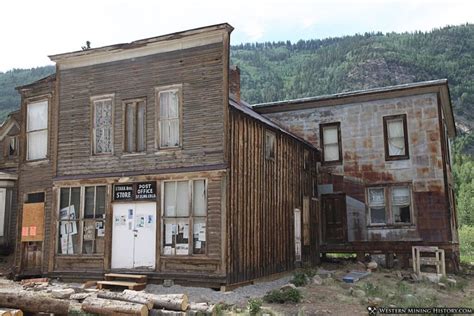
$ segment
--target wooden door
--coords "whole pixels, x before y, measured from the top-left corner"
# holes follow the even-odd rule
[[[347,242],[347,228],[346,211],[345,194],[341,193],[339,194],[327,194],[321,196],[322,213],[323,219],[322,225],[323,231],[323,240],[328,243]]]

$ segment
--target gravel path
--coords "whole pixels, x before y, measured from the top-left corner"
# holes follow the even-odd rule
[[[146,288],[146,292],[157,294],[170,294],[187,293],[190,302],[206,302],[214,304],[222,302],[233,305],[234,304],[240,306],[245,306],[250,298],[256,298],[264,296],[269,290],[278,289],[289,282],[292,276],[288,275],[275,280],[266,282],[261,282],[251,285],[240,287],[232,291],[226,292],[218,291],[207,288],[197,287],[188,287],[177,285],[169,287],[164,287],[160,285],[149,284]]]

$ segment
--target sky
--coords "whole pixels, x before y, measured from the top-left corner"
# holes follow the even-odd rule
[[[0,73],[15,68],[28,68],[52,64],[47,56],[55,54],[79,50],[90,40],[92,48],[156,36],[203,26],[227,22],[235,28],[231,36],[231,44],[237,44],[249,42],[278,41],[325,38],[368,32],[383,32],[426,31],[448,25],[455,25],[474,22],[474,0],[468,0],[311,0],[193,0],[154,1],[148,0],[83,0],[79,1],[61,0],[0,0]]]

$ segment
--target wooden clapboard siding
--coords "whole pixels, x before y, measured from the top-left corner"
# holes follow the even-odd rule
[[[17,240],[15,250],[15,268],[16,272],[20,272],[21,268],[22,245],[21,241],[21,228],[23,204],[28,193],[45,192],[45,201],[44,238],[42,248],[42,259],[41,272],[47,272],[49,265],[49,261],[51,257],[50,245],[52,241],[52,215],[53,211],[52,202],[52,179],[55,173],[53,168],[56,155],[57,107],[57,102],[55,90],[55,79],[54,75],[29,85],[17,88],[21,94],[21,108],[20,112],[22,124],[21,125],[19,141],[20,147],[20,161],[18,171],[18,188],[17,201],[18,205],[17,228]],[[27,145],[26,138],[26,127],[27,103],[48,98],[48,148],[47,159],[40,161],[30,162],[26,160]]]
[[[229,209],[227,216],[228,283],[236,283],[292,269],[295,265],[294,232],[294,208],[302,209],[304,195],[311,195],[311,177],[316,175],[314,170],[303,170],[304,149],[310,150],[312,160],[310,165],[315,167],[316,154],[315,149],[288,135],[275,130],[259,121],[233,108],[230,108],[230,136]],[[267,129],[276,134],[275,160],[265,159],[265,133]],[[311,233],[314,238],[311,242],[315,258],[317,254],[317,246],[316,233]],[[312,227],[316,232],[318,227]]]
[[[186,167],[197,165],[209,165],[222,164],[224,160],[224,85],[223,68],[226,63],[222,42],[187,49],[84,67],[60,70],[59,95],[60,101],[58,159],[58,176],[77,175],[90,175],[118,171],[125,172],[138,171],[144,174],[151,170]],[[183,100],[182,117],[182,149],[174,150],[157,150],[156,145],[155,87],[181,84]],[[114,93],[114,154],[110,156],[96,157],[91,155],[91,112],[90,97]],[[124,155],[123,149],[124,130],[122,100],[146,97],[146,153],[139,155]]]

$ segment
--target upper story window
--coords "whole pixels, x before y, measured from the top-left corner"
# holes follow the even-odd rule
[[[273,132],[267,131],[265,133],[265,158],[271,160],[275,159],[275,156],[276,136]]]
[[[387,116],[383,118],[383,122],[385,150],[385,160],[394,160],[409,159],[408,143],[407,122],[406,114],[401,114],[403,115]]]
[[[397,185],[395,186],[377,187],[367,188],[367,196],[369,212],[370,224],[373,225],[398,224],[410,224],[413,222],[412,217],[411,188],[408,186],[401,186]]]
[[[27,124],[26,128],[27,144],[27,151],[26,160],[38,160],[47,158],[48,134],[48,101],[45,100],[37,102],[29,103],[27,106]]]
[[[139,100],[127,101],[123,104],[125,104],[125,151],[131,153],[137,152],[141,152],[145,151],[146,123],[146,104],[144,99]]]
[[[158,123],[158,129],[159,133],[158,137],[159,143],[159,148],[172,148],[179,147],[181,144],[180,128],[181,122],[181,86],[175,86],[169,89],[161,88],[157,88],[157,103],[159,116]]]
[[[341,139],[340,122],[332,123],[320,124],[320,130],[321,146],[323,153],[323,157],[322,162],[328,164],[335,163],[333,164],[342,163],[342,148]]]
[[[9,137],[8,155],[10,157],[18,156],[18,136],[13,136]]]
[[[93,109],[93,154],[108,154],[112,153],[113,145],[113,96],[103,96],[99,97],[95,97],[92,99]]]

